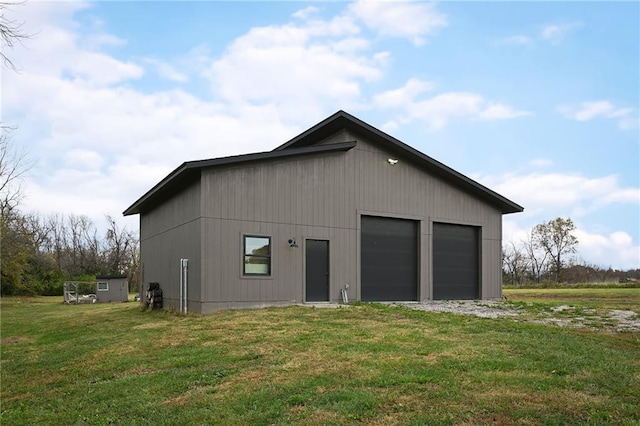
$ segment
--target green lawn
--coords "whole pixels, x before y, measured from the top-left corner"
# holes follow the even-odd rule
[[[632,310],[640,314],[640,288],[609,287],[611,288],[564,288],[544,289],[507,289],[503,290],[504,295],[511,301],[518,301],[539,303],[551,306],[567,305],[578,306],[583,308],[600,309],[609,309]]]
[[[517,322],[509,319],[482,319],[469,316],[415,311],[404,308],[365,304],[339,309],[318,309],[303,307],[226,311],[206,316],[179,316],[166,312],[144,312],[135,303],[64,306],[58,298],[17,299],[4,297],[1,302],[1,425],[108,425],[191,425],[200,424],[249,425],[294,424],[315,425],[346,424],[636,424],[640,423],[640,333],[616,333]]]

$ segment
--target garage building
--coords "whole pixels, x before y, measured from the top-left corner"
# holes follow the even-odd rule
[[[502,215],[523,211],[521,206],[353,116],[341,110],[270,152],[185,162],[125,210],[124,215],[139,214],[143,287],[157,281],[164,294],[164,306],[203,314],[220,309],[323,302],[339,302],[345,299],[368,301],[419,301],[445,299],[495,299],[501,297],[501,259]]]

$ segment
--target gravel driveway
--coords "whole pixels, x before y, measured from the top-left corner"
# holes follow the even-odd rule
[[[621,331],[640,331],[640,315],[633,311],[597,309],[587,309],[565,306],[550,307],[546,309],[529,309],[502,301],[432,301],[423,303],[394,303],[408,308],[433,312],[446,312],[460,314],[473,315],[484,318],[512,318],[517,321],[523,321],[581,328],[594,328]]]

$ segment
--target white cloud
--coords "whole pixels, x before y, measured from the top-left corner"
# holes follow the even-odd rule
[[[557,40],[562,35],[562,31],[560,27],[555,25],[548,25],[543,28],[540,34],[542,38],[542,39],[551,40]]]
[[[567,24],[549,24],[544,26],[537,34],[531,35],[526,35],[520,34],[504,37],[497,40],[498,43],[503,45],[520,46],[533,46],[540,41],[556,45],[561,43],[572,31],[582,26],[582,23],[569,23]]]
[[[425,37],[440,28],[447,26],[448,22],[445,15],[437,11],[435,5],[430,3],[403,1],[371,1],[361,0],[349,5],[350,12],[356,17],[361,20],[370,28],[383,36],[405,38],[411,40],[414,45],[418,46],[425,43]]]
[[[623,186],[615,175],[592,178],[576,174],[550,173],[533,172],[525,174],[507,174],[500,176],[475,176],[476,180],[525,207],[524,213],[506,216],[503,221],[503,241],[521,241],[526,239],[534,225],[555,217],[571,217],[577,225],[576,235],[579,241],[578,257],[588,262],[620,269],[636,268],[640,267],[640,249],[629,234],[621,230],[604,231],[615,224],[608,224],[606,216],[607,209],[623,209],[637,212],[640,205],[640,188]],[[603,214],[604,219],[595,219]],[[589,225],[581,223],[588,221]]]
[[[307,20],[308,19],[312,16],[317,14],[319,11],[318,7],[310,6],[295,12],[292,16],[292,17],[303,20]]]
[[[426,121],[432,129],[439,129],[445,126],[450,119],[458,117],[471,117],[476,116],[481,112],[484,99],[479,95],[474,93],[458,92],[449,92],[421,101],[415,102],[411,109],[410,114],[413,118],[421,119]]]
[[[370,43],[359,36],[360,28],[344,15],[328,20],[313,19],[284,25],[253,28],[246,34],[235,39],[228,47],[224,55],[212,63],[207,73],[213,92],[224,102],[234,105],[249,103],[263,103],[277,106],[283,115],[299,121],[311,116],[321,116],[326,104],[339,105],[343,108],[363,103],[361,84],[381,79],[388,55],[382,52],[370,52]],[[306,17],[308,13],[301,13],[298,17]]]
[[[144,69],[139,65],[129,62],[123,62],[116,59],[100,53],[90,52],[83,52],[82,54],[78,54],[74,63],[64,70],[73,74],[76,82],[84,84],[99,86],[121,82],[130,79],[136,79],[140,77],[144,74]]]
[[[525,206],[527,215],[532,216],[569,214],[570,217],[580,217],[614,203],[640,204],[640,187],[620,187],[618,176],[612,175],[595,178],[591,178],[578,174],[548,173],[533,172],[526,174],[518,174],[512,173],[499,176],[480,176],[474,177],[480,182],[521,205]]]
[[[126,40],[111,34],[101,33],[91,34],[79,41],[82,47],[90,50],[102,48],[100,47],[104,46],[118,46],[127,45]]]
[[[389,133],[393,132],[393,131],[398,129],[400,125],[395,121],[392,120],[385,123],[380,127],[384,132]]]
[[[489,103],[485,108],[478,112],[477,116],[481,119],[488,120],[508,119],[531,115],[533,114],[527,111],[522,111],[516,110],[508,105],[496,103]]]
[[[622,118],[618,121],[618,128],[621,130],[629,130],[638,128],[639,124],[639,119],[637,115],[638,114],[631,114]]]
[[[575,234],[579,242],[578,246],[581,257],[587,261],[595,263],[604,267],[611,266],[618,269],[636,268],[640,267],[640,245],[634,243],[631,236],[625,232],[618,231],[605,235],[595,233],[591,233],[583,229],[577,229]]]
[[[100,169],[104,163],[104,159],[98,152],[84,149],[73,149],[67,152],[63,160],[65,165],[70,168],[78,170],[100,170]]]
[[[66,211],[76,205],[93,211],[96,203],[102,204],[102,209],[115,209],[120,212],[183,161],[256,151],[267,150],[295,134],[294,130],[282,124],[277,109],[268,107],[247,107],[226,111],[221,106],[200,101],[182,92],[164,92],[145,95],[128,89],[97,91],[71,85],[53,86],[39,85],[40,89],[48,91],[51,109],[39,113],[37,118],[25,118],[20,126],[54,126],[55,130],[36,148],[41,161],[31,173],[25,192],[30,194],[24,207],[44,211]],[[141,158],[127,167],[120,167],[123,158]],[[109,197],[100,193],[103,188],[112,188],[114,192]],[[85,206],[87,200],[96,200],[91,206]]]
[[[314,117],[320,118],[336,109],[363,103],[361,84],[381,78],[389,53],[371,50],[370,42],[359,36],[360,29],[351,16],[343,14],[327,20],[317,19],[317,9],[308,8],[296,14],[295,23],[255,28],[233,41],[223,55],[214,61],[206,45],[198,46],[171,62],[151,56],[133,60],[121,60],[101,51],[102,47],[127,44],[127,40],[105,33],[101,25],[81,31],[74,19],[75,12],[91,6],[77,3],[57,4],[30,2],[20,7],[19,21],[29,22],[25,30],[36,35],[11,55],[22,73],[4,73],[3,104],[19,124],[18,138],[27,142],[40,158],[24,188],[28,196],[23,207],[45,212],[66,211],[82,206],[83,212],[99,215],[106,210],[120,212],[182,161],[267,150],[293,136]],[[207,100],[178,89],[142,92],[129,82],[145,75],[145,66],[172,82],[185,82],[192,75],[205,71],[217,100]]]
[[[182,90],[168,90],[145,93],[128,84],[128,79],[142,75],[143,67],[137,64],[116,59],[100,51],[93,50],[95,43],[81,43],[82,38],[71,18],[79,6],[62,3],[59,8],[51,8],[49,3],[25,3],[22,9],[32,18],[28,32],[39,32],[24,48],[14,50],[12,58],[22,69],[20,73],[6,72],[3,76],[3,103],[13,123],[18,125],[15,137],[17,143],[25,145],[37,161],[26,182],[24,209],[45,212],[72,212],[100,217],[106,211],[118,216],[126,207],[183,161],[257,151],[267,150],[296,134],[296,126],[284,123],[277,106],[269,105],[254,106],[244,103],[232,106],[218,102],[202,100]],[[197,48],[189,54],[204,59],[207,51]],[[173,75],[173,80],[181,80],[180,75]]]
[[[406,122],[416,120],[425,121],[431,130],[439,130],[446,126],[451,120],[456,118],[486,120],[495,120],[510,119],[523,116],[532,115],[527,111],[520,111],[508,105],[487,100],[479,94],[467,92],[449,92],[423,99],[416,99],[423,93],[434,88],[432,83],[416,79],[410,79],[403,87],[379,93],[373,97],[373,104],[381,109],[401,109],[399,121]]]
[[[433,83],[415,78],[410,78],[403,87],[378,94],[373,97],[373,102],[378,105],[384,108],[397,108],[410,103],[419,95],[425,92],[433,89],[434,85]]]
[[[597,118],[612,119],[617,120],[619,129],[626,130],[636,128],[638,123],[638,117],[633,108],[625,108],[615,107],[612,102],[605,100],[599,100],[597,101],[591,101],[583,102],[577,107],[562,106],[558,107],[558,111],[567,118],[582,122],[589,121]]]
[[[553,165],[553,161],[548,159],[540,158],[538,159],[534,159],[530,161],[529,162],[529,166],[530,165],[537,168],[545,168],[550,166]]]
[[[563,41],[566,36],[572,31],[577,28],[581,26],[581,24],[571,23],[573,24],[549,24],[542,28],[539,35],[542,40],[547,41],[553,44],[558,44]]]
[[[607,101],[598,101],[596,102],[585,102],[581,104],[582,108],[572,114],[572,118],[579,121],[587,121],[593,118],[598,116],[613,117],[619,116],[621,112],[619,111],[615,111],[611,103]],[[626,112],[622,111],[623,115]]]
[[[144,68],[131,62],[118,60],[97,50],[103,45],[107,44],[125,43],[122,39],[99,31],[84,37],[65,29],[76,27],[72,17],[75,12],[87,8],[87,4],[79,2],[58,3],[54,2],[42,2],[35,5],[23,3],[12,6],[6,13],[9,19],[22,23],[21,31],[31,36],[20,44],[27,49],[16,48],[12,53],[12,59],[19,70],[37,70],[41,74],[63,76],[80,84],[99,86],[140,78],[144,73]],[[33,54],[36,48],[38,54]]]
[[[168,80],[181,83],[189,81],[188,75],[184,73],[177,70],[175,66],[165,61],[154,58],[143,58],[143,61],[148,64],[152,65],[159,76]]]
[[[510,36],[500,39],[499,42],[500,44],[511,45],[532,45],[535,41],[530,37],[522,35],[513,35],[515,36]]]

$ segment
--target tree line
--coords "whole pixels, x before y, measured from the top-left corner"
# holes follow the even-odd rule
[[[105,232],[101,233],[89,217],[82,215],[66,214],[53,214],[46,216],[35,213],[25,214],[16,209],[2,212],[0,228],[2,242],[1,249],[0,269],[1,273],[0,290],[1,295],[61,295],[64,281],[95,281],[96,275],[113,274],[124,274],[128,276],[130,289],[136,289],[138,284],[139,256],[139,245],[137,235],[121,226],[110,216],[106,215],[107,227]]]
[[[139,242],[136,234],[121,226],[110,216],[106,215],[106,231],[101,232],[89,217],[83,215],[61,214],[42,215],[38,213],[23,213],[19,207],[23,197],[22,178],[33,164],[24,153],[17,150],[11,143],[11,128],[0,125],[0,295],[61,295],[64,281],[95,281],[95,275],[112,274],[127,274],[131,290],[137,288],[139,277]]]
[[[579,242],[574,233],[576,229],[575,225],[571,219],[560,217],[537,225],[532,228],[526,239],[517,242],[511,241],[504,243],[502,252],[503,272],[503,282],[509,284],[517,286],[532,283],[540,284],[544,282],[567,283],[575,283],[625,281],[629,279],[636,280],[640,275],[640,269],[623,271],[606,268],[584,262],[579,262],[570,255],[575,253]]]

